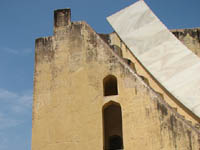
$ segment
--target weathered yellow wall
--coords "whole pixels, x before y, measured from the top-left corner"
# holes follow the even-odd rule
[[[200,28],[195,28],[191,29],[183,29],[171,30],[174,35],[185,45],[198,56],[200,57]]]
[[[103,150],[103,127],[102,110],[104,105],[112,101],[120,104],[122,109],[123,136],[124,150],[200,150],[199,135],[199,131],[186,121],[175,111],[151,88],[124,62],[122,58],[115,54],[109,46],[84,22],[80,22],[63,24],[62,21],[64,11],[63,9],[59,19],[60,23],[54,28],[54,36],[46,38],[41,38],[36,40],[35,59],[34,88],[33,116],[32,139],[32,150]],[[108,75],[113,75],[117,77],[118,85],[118,95],[112,96],[103,96],[103,79]]]

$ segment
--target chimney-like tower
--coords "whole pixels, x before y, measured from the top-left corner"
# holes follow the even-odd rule
[[[67,8],[68,9],[59,9],[54,11],[54,28],[66,26],[71,24],[71,9]]]

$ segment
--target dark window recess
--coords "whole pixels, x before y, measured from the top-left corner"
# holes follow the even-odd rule
[[[103,82],[104,88],[104,96],[117,95],[118,95],[117,79],[116,77],[112,75],[108,75],[108,76],[104,78]]]
[[[114,102],[110,102],[112,103],[106,104],[103,108],[103,122],[104,140],[104,150],[118,150],[123,149],[123,142],[122,125],[122,117],[121,108],[119,104]]]
[[[115,135],[114,135],[110,137],[109,140],[109,149],[112,150],[116,150],[123,149],[123,144],[121,136]]]

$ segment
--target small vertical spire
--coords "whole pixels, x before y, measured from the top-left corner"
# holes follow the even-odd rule
[[[58,27],[70,25],[71,23],[71,9],[67,8],[69,9],[59,9],[54,11],[54,27]]]

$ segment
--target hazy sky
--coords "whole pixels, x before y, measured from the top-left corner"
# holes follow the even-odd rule
[[[31,138],[32,106],[33,73],[34,67],[34,45],[35,39],[39,37],[52,35],[53,27],[53,10],[63,8],[72,8],[72,20],[75,21],[84,20],[89,24],[99,33],[108,33],[113,31],[109,24],[106,22],[106,17],[123,8],[135,2],[137,0],[0,0],[0,150],[31,150]],[[146,0],[146,2],[154,12],[167,27],[171,29],[180,28],[185,28],[200,27],[199,10],[200,0]]]

